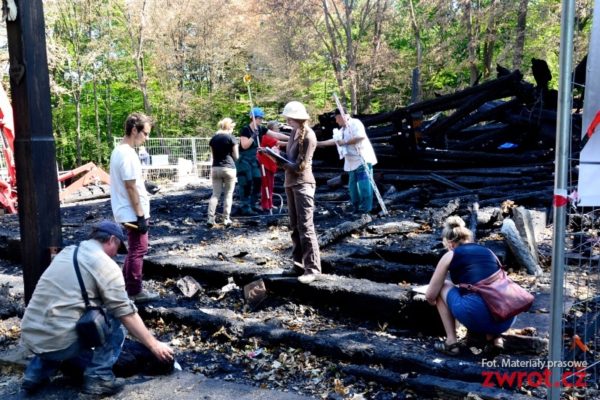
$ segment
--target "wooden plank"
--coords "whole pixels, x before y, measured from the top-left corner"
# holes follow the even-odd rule
[[[355,220],[351,221],[347,221],[340,224],[339,225],[327,230],[325,233],[321,234],[318,238],[319,247],[323,248],[327,246],[337,240],[349,234],[354,231],[363,227],[369,224],[373,219],[367,214],[363,214]]]
[[[55,145],[53,136],[44,16],[42,1],[18,1],[18,16],[16,21],[6,21],[10,63],[10,77],[15,124],[15,160],[17,173],[19,220],[20,219],[25,302],[29,302],[39,278],[51,261],[51,256],[62,244]]]
[[[454,189],[459,190],[466,190],[468,189],[458,184],[453,182],[450,180],[439,175],[435,173],[430,173],[430,177],[437,182],[441,183]]]
[[[503,221],[501,231],[512,252],[520,266],[524,267],[530,275],[540,276],[542,273],[541,267],[536,263],[527,246],[522,240],[513,220],[508,218]]]

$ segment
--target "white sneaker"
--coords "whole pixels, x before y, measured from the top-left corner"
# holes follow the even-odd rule
[[[223,221],[223,223],[224,227],[228,227],[232,226],[232,220],[228,218]]]
[[[212,228],[215,224],[215,220],[214,217],[212,218],[208,218],[207,223],[206,221],[206,225],[208,228]]]
[[[308,284],[312,283],[316,278],[316,275],[311,273],[307,274],[302,275],[297,278],[299,282],[304,284]]]

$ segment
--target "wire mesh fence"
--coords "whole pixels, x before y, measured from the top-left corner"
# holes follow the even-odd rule
[[[594,399],[598,398],[600,379],[600,352],[599,320],[600,316],[600,296],[598,290],[600,286],[600,208],[592,207],[581,207],[571,204],[569,209],[567,225],[565,258],[564,263],[565,272],[563,322],[563,357],[565,373],[575,373],[569,382],[564,382],[574,387],[564,389],[564,399],[576,392],[576,398]]]
[[[182,184],[204,182],[210,180],[212,157],[208,143],[211,138],[185,137],[179,138],[148,138],[142,146],[136,148],[142,164],[142,168],[145,179],[155,181],[164,185],[175,184]],[[115,138],[114,145],[118,145],[120,139]]]

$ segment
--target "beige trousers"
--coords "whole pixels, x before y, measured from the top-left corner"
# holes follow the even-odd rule
[[[208,204],[208,219],[214,221],[217,205],[222,193],[224,194],[223,207],[223,214],[224,220],[230,219],[233,195],[236,181],[236,170],[231,168],[213,167],[211,175],[212,181],[213,192]]]

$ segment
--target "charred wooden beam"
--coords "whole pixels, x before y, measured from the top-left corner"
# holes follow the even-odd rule
[[[512,252],[520,266],[524,267],[530,275],[538,276],[542,274],[542,271],[540,267],[535,261],[528,248],[521,238],[513,220],[509,219],[504,219],[501,231]]]
[[[466,101],[461,106],[457,108],[455,112],[446,118],[440,119],[422,130],[423,135],[428,135],[432,137],[436,137],[450,130],[453,125],[457,123],[466,116],[486,102],[494,99],[503,98],[508,96],[514,94],[514,88],[511,86],[497,86],[493,90],[483,91],[471,97]]]
[[[522,105],[519,99],[513,99],[509,101],[490,102],[481,106],[477,111],[458,121],[451,127],[451,131],[459,131],[483,121],[496,120],[498,116],[500,116],[516,107]]]
[[[528,201],[533,202],[537,204],[550,203],[551,201],[551,196],[553,188],[549,186],[545,189],[541,190],[536,190],[518,194],[508,194],[502,197],[490,198],[480,201],[480,206],[496,206],[507,200],[519,201],[521,203]]]
[[[405,372],[421,371],[446,377],[481,383],[483,367],[479,361],[445,356],[428,347],[422,347],[415,339],[396,338],[392,340],[359,331],[333,330],[325,330],[311,335],[283,328],[280,324],[270,324],[255,322],[245,322],[243,318],[234,313],[225,318],[219,310],[193,310],[182,308],[160,308],[145,308],[139,312],[146,317],[161,318],[165,321],[183,323],[189,326],[206,327],[215,330],[225,327],[236,335],[231,338],[241,337],[256,337],[270,344],[283,344],[304,349],[319,355],[345,360],[349,360],[355,363],[379,364]]]
[[[542,160],[551,156],[551,152],[545,150],[531,151],[521,154],[492,154],[483,152],[447,150],[431,149],[426,149],[418,152],[418,157],[436,161],[441,159],[456,160],[463,160],[477,163],[484,166],[495,165],[510,165],[535,164],[537,161]]]
[[[477,237],[478,217],[479,205],[477,201],[474,201],[469,207],[470,212],[468,225],[469,229],[473,232],[473,241],[477,241]]]
[[[422,226],[421,224],[411,221],[394,221],[392,222],[387,222],[382,224],[370,225],[367,229],[368,232],[381,235],[397,234],[402,233],[407,233],[415,231],[421,228]]]
[[[414,199],[419,197],[423,189],[419,187],[414,187],[403,191],[390,193],[386,193],[383,198],[384,198],[384,203],[389,206],[402,200],[407,199]]]
[[[374,115],[367,117],[363,117],[362,120],[365,125],[374,125],[401,119],[406,118],[412,113],[421,112],[425,114],[432,114],[436,112],[457,108],[469,98],[483,92],[490,91],[497,88],[511,86],[518,82],[522,79],[522,74],[517,70],[509,74],[457,92],[418,103],[393,111]]]
[[[435,173],[430,173],[430,177],[435,181],[443,184],[451,188],[458,190],[464,190],[468,189],[446,178]]]
[[[476,399],[495,400],[510,400],[514,399],[523,400],[531,400],[531,396],[522,395],[518,393],[497,388],[483,386],[479,383],[474,383],[425,374],[401,374],[390,370],[377,368],[377,369],[362,365],[353,365],[342,366],[341,371],[349,375],[360,377],[369,381],[373,381],[378,382],[389,387],[398,387],[411,389],[421,396],[428,397],[441,398],[451,400],[462,400],[470,398]]]
[[[335,241],[349,234],[354,231],[363,227],[370,223],[373,219],[367,214],[363,214],[357,219],[353,221],[348,221],[344,222],[337,226],[328,230],[324,233],[318,237],[319,248],[323,248]]]
[[[487,132],[471,139],[465,140],[448,141],[448,150],[468,150],[472,149],[481,151],[482,149],[489,148],[491,149],[491,146],[497,146],[498,143],[513,140],[502,135],[509,133],[514,136],[518,131],[513,127],[507,125],[507,127],[501,130],[495,130]],[[496,151],[496,148],[492,149]]]
[[[385,283],[390,282],[424,284],[428,283],[433,273],[434,269],[433,265],[409,265],[381,260],[354,259],[342,256],[331,256],[320,259],[324,274],[325,273],[354,277],[360,279],[368,279],[372,281]]]
[[[446,218],[456,212],[460,205],[460,201],[456,199],[449,201],[447,205],[434,211],[431,216],[430,220],[433,227],[442,227]]]
[[[522,183],[513,183],[519,179],[515,179],[511,183],[503,185],[495,185],[491,187],[483,186],[477,189],[477,193],[480,199],[488,199],[494,197],[498,197],[499,194],[506,194],[507,198],[521,193],[526,194],[532,192],[536,192],[540,190],[545,190],[553,183],[549,181],[535,182],[528,182],[525,188]],[[473,189],[468,190],[445,192],[440,192],[432,194],[433,199],[429,202],[431,206],[443,206],[445,203],[453,198],[466,196],[472,193]]]

